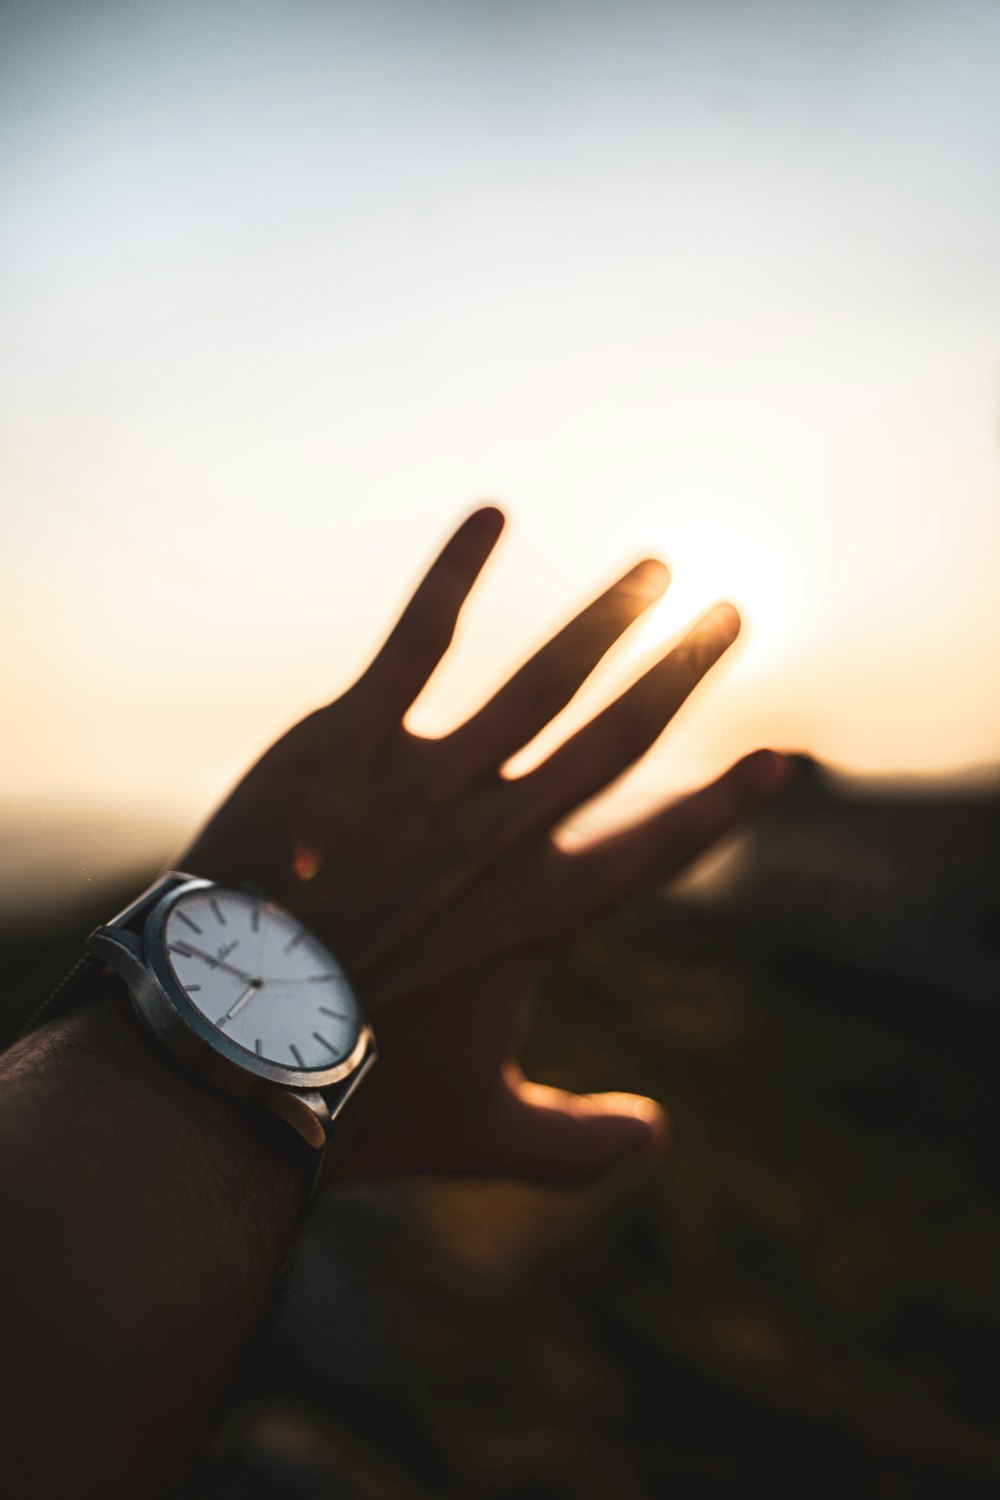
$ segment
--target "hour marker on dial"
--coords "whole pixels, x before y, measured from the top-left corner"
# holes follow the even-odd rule
[[[334,1018],[341,1020],[347,1020],[348,1018],[343,1012],[334,1010],[324,1006],[319,1007],[320,1012]]]
[[[290,1044],[290,1050],[295,1058],[300,1068],[305,1068],[306,1064],[300,1051],[295,1044]]]

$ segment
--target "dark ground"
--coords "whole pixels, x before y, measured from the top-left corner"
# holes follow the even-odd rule
[[[749,941],[745,928],[717,917],[693,921],[654,901],[575,950],[553,974],[526,1062],[528,1074],[581,1089],[629,1088],[653,1093],[672,1108],[676,1140],[669,1157],[628,1168],[600,1187],[559,1192],[498,1183],[417,1183],[337,1188],[320,1207],[298,1255],[284,1310],[247,1359],[217,1444],[186,1492],[189,1499],[276,1500],[280,1497],[635,1497],[793,1496],[963,1499],[1000,1495],[1000,1133],[995,1016],[939,982],[925,987],[883,965],[846,965],[811,944]],[[115,905],[106,892],[88,912],[67,915],[49,952],[8,937],[3,955],[18,977],[10,1015],[27,1006],[74,957],[82,931]]]

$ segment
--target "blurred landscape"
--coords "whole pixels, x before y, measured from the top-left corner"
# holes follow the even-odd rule
[[[418,734],[458,724],[590,590],[645,556],[662,556],[674,575],[667,596],[611,650],[553,735],[715,600],[732,600],[746,624],[726,666],[656,752],[610,794],[635,808],[723,768],[738,745],[802,745],[795,782],[728,848],[571,950],[550,974],[525,1069],[578,1090],[646,1090],[673,1111],[674,1149],[590,1188],[558,1193],[503,1183],[413,1182],[339,1188],[315,1212],[275,1317],[246,1356],[214,1446],[188,1484],[186,1500],[736,1497],[964,1500],[1000,1494],[1000,1125],[1000,766],[998,422],[1000,3],[842,0],[489,4],[200,0],[83,5],[66,0],[0,3],[0,475],[0,697],[13,730],[0,740],[0,1033],[8,1037],[79,954],[83,936],[177,856],[191,809],[212,806],[259,745],[356,679],[424,565],[473,497],[499,499],[510,520],[444,662],[406,717]]]
[[[646,900],[569,953],[552,975],[525,1063],[528,1074],[579,1089],[630,1088],[661,1097],[674,1114],[674,1150],[594,1188],[560,1192],[501,1183],[425,1182],[340,1187],[321,1204],[298,1254],[281,1310],[244,1362],[218,1441],[187,1488],[189,1497],[622,1497],[723,1495],[921,1497],[994,1496],[1000,1486],[1000,1138],[996,1087],[1000,1034],[1000,778],[992,772],[945,782],[896,782],[843,778],[802,757],[793,783],[712,873]],[[12,983],[4,995],[6,1036],[75,957],[85,931],[134,891],[176,844],[171,829],[68,820],[51,826],[7,818],[0,844],[0,889],[9,900],[0,943]]]

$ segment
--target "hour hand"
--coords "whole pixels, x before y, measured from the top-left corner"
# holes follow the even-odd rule
[[[233,1019],[263,985],[263,980],[255,979],[249,983],[247,988],[220,1020],[219,1025]]]

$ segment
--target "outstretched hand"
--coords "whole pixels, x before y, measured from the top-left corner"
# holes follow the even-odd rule
[[[739,617],[728,604],[716,607],[629,688],[529,774],[513,779],[500,774],[503,765],[565,706],[617,637],[664,590],[669,575],[658,561],[641,562],[557,633],[473,717],[442,739],[426,739],[404,729],[403,718],[449,647],[460,609],[503,528],[503,514],[491,506],[476,511],[447,542],[370,667],[342,697],[298,722],[255,765],[181,858],[178,867],[229,884],[254,883],[296,914],[331,948],[355,983],[379,1039],[380,1061],[367,1088],[366,1121],[346,1168],[354,1176],[456,1171],[570,1182],[594,1176],[622,1156],[664,1140],[666,1117],[655,1101],[628,1094],[577,1095],[526,1081],[515,1062],[537,977],[551,949],[645,886],[675,874],[745,817],[781,782],[782,759],[767,750],[747,756],[712,783],[631,827],[575,853],[557,846],[552,830],[642,756],[739,631]]]

